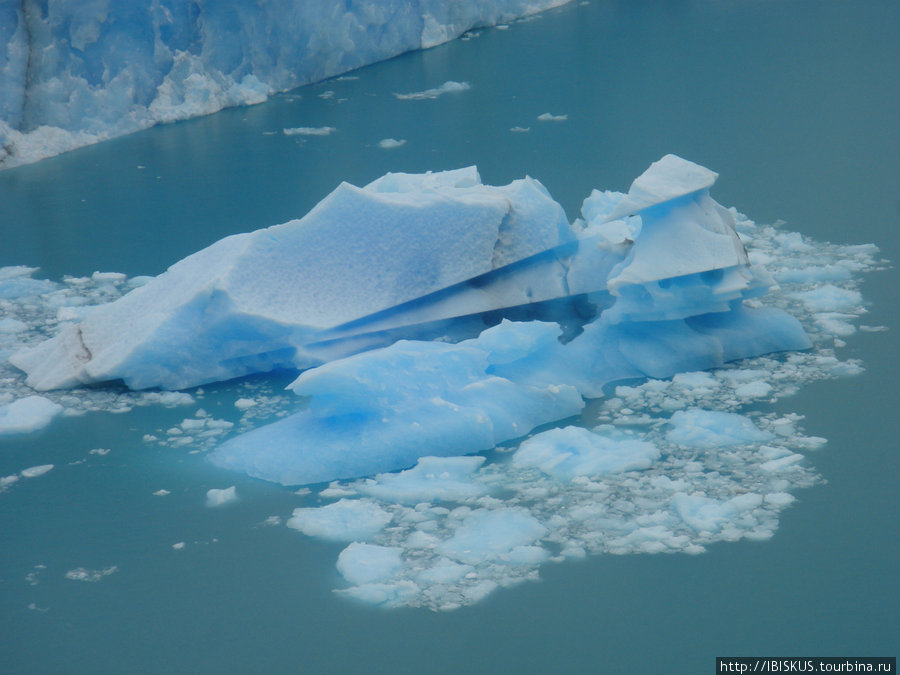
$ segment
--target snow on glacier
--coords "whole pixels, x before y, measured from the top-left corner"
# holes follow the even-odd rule
[[[580,396],[582,409],[557,428],[544,426],[477,455],[436,457],[429,451],[404,470],[315,485],[297,492],[294,514],[277,517],[302,536],[326,537],[345,544],[338,568],[341,595],[367,604],[448,610],[478,602],[497,589],[537,579],[542,565],[590,555],[677,552],[696,554],[713,542],[772,537],[782,511],[795,501],[794,492],[820,481],[809,458],[826,440],[804,434],[800,415],[774,411],[771,405],[810,382],[860,373],[860,362],[842,357],[844,325],[853,327],[866,310],[859,290],[862,273],[879,268],[877,247],[828,245],[776,227],[754,224],[732,209],[728,211],[757,275],[735,291],[736,268],[674,284],[653,282],[628,299],[630,312],[617,312],[627,325],[636,315],[677,333],[671,344],[704,330],[724,336],[725,343],[747,340],[741,329],[775,308],[794,315],[811,338],[811,349],[747,357],[705,366],[698,350],[691,359],[705,370],[686,367],[673,375],[631,376]],[[143,405],[186,410],[181,423],[144,430],[145,443],[167,447],[172,452],[204,452],[296,411],[299,397],[283,390],[284,376],[234,380],[221,388],[234,402],[210,416],[208,391],[132,391],[115,386],[46,391],[41,395],[72,414],[90,411],[124,412]],[[7,356],[45,341],[150,280],[103,274],[53,281],[38,279],[33,268],[0,268],[0,316],[16,322],[14,331],[0,332],[0,406],[34,395],[22,372],[9,365]],[[644,225],[642,214],[604,222],[624,195],[597,191],[588,198],[572,231],[580,243],[587,235],[619,251],[616,264],[603,270],[603,276],[627,270],[625,245]],[[511,365],[541,344],[567,350],[593,323],[559,341],[551,320],[520,334],[504,331],[503,324],[479,338],[497,360],[502,353]],[[695,322],[691,309],[724,298],[725,316],[737,301],[756,313],[738,314],[745,322]],[[538,358],[517,374],[532,387],[545,375]],[[659,369],[667,350],[644,350],[640,364]],[[19,473],[0,478],[0,493],[22,483]],[[610,298],[594,297],[604,314],[611,310]],[[828,313],[839,315],[841,324],[821,320]],[[90,569],[72,578],[101,578]],[[402,400],[403,392],[384,392],[388,399]],[[391,177],[397,190],[409,177]],[[718,296],[703,295],[711,282]]]
[[[203,3],[163,0],[137,5],[130,0],[108,0],[88,3],[0,3],[0,168],[14,167],[154,125],[211,113],[226,107],[261,103],[273,94],[325,79],[412,50],[432,47],[455,38],[472,28],[499,24],[564,4],[569,0],[494,0],[490,2],[464,3],[432,0],[337,3],[321,0],[250,3],[232,0]],[[461,87],[462,83],[447,83],[435,95]]]

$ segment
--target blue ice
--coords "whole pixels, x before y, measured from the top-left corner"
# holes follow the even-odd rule
[[[766,293],[770,278],[752,267],[735,228],[734,214],[714,201],[709,193],[717,174],[681,158],[667,154],[635,180],[627,194],[594,191],[573,225],[541,184],[530,177],[499,187],[483,185],[475,168],[424,174],[388,174],[362,188],[343,183],[302,219],[221,240],[173,265],[167,272],[90,313],[49,340],[13,354],[9,362],[28,372],[28,384],[39,391],[121,379],[130,387],[178,389],[280,368],[306,369],[289,387],[306,402],[298,413],[231,439],[212,453],[216,464],[289,486],[364,476],[412,467],[423,455],[452,456],[476,453],[525,436],[535,428],[580,414],[586,399],[600,397],[606,384],[629,378],[664,378],[770,352],[808,348],[811,344],[797,320],[779,309],[750,306],[747,301]],[[532,320],[506,320],[485,328],[503,314]]]
[[[330,77],[412,50],[423,49],[454,39],[469,29],[501,23],[563,4],[570,0],[494,0],[469,4],[442,0],[385,0],[337,3],[326,0],[255,3],[227,0],[205,3],[170,0],[136,3],[131,0],[105,0],[101,2],[0,3],[0,168],[16,166],[157,124],[211,113],[228,106],[258,104],[273,94]]]

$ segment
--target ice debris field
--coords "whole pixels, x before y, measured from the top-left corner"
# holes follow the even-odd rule
[[[388,174],[362,188],[343,183],[301,219],[221,240],[150,279],[100,272],[89,278],[39,279],[31,267],[0,268],[0,435],[19,436],[86,410],[123,413],[140,406],[182,407],[193,411],[176,427],[146,430],[143,442],[203,454],[220,467],[300,490],[286,525],[305,535],[346,543],[335,564],[346,584],[337,592],[371,604],[449,609],[476,602],[497,588],[536,578],[542,564],[604,553],[702,552],[711,542],[771,538],[796,491],[820,480],[806,456],[826,441],[804,433],[799,415],[772,412],[772,403],[812,381],[859,373],[863,365],[835,353],[857,329],[862,314],[861,275],[883,264],[874,245],[837,246],[755,223],[710,197],[716,173],[670,154],[650,166],[625,193],[594,190],[573,223],[539,182],[529,177],[501,187],[483,185],[475,168],[424,174]],[[223,380],[234,409],[219,420],[203,410],[204,387]],[[198,508],[241,508],[239,488],[210,489]],[[0,493],[44,472],[39,465],[0,479]]]

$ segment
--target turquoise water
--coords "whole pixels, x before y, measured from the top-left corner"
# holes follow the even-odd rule
[[[776,408],[805,415],[805,431],[830,440],[810,461],[827,482],[800,492],[770,541],[718,543],[700,556],[600,556],[541,568],[542,581],[496,592],[479,604],[448,613],[368,609],[337,598],[331,589],[341,584],[333,563],[342,546],[308,539],[284,527],[261,525],[272,515],[286,516],[307,498],[212,468],[199,454],[142,442],[144,432],[176,425],[194,409],[142,408],[123,415],[100,412],[62,418],[34,436],[0,440],[0,477],[46,462],[56,468],[0,495],[0,660],[1,672],[559,672],[711,672],[716,654],[868,655],[896,653],[898,559],[897,458],[896,271],[871,274],[862,289],[871,309],[863,323],[891,330],[854,334],[842,352],[865,363],[864,375],[809,385]],[[425,52],[413,53],[252,107],[155,129],[0,174],[0,265],[36,265],[47,279],[105,271],[156,275],[174,261],[223,236],[299,217],[343,179],[361,185],[388,171],[423,171],[477,164],[486,183],[501,184],[527,173],[541,180],[573,219],[592,187],[624,189],[650,162],[672,151],[721,173],[712,195],[762,223],[785,219],[789,229],[837,243],[877,243],[886,258],[897,261],[900,89],[896,2],[617,3],[589,1]],[[422,101],[402,101],[391,95],[435,87],[448,80],[470,82],[470,91]],[[241,502],[220,510],[201,507],[207,488],[238,484]],[[230,415],[228,387],[209,387],[196,401],[217,418]],[[73,568],[101,569],[118,568],[94,584],[64,578]],[[285,136],[282,128],[328,125],[338,130],[325,137]],[[408,141],[392,151],[377,146],[387,136]],[[544,112],[568,116],[564,122],[538,122]]]

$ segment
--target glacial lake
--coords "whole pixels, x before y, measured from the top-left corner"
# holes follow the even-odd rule
[[[107,407],[59,418],[33,435],[0,438],[0,478],[51,463],[52,471],[17,481],[0,494],[0,673],[230,672],[441,673],[480,672],[713,673],[716,655],[894,656],[897,649],[900,550],[898,546],[897,271],[888,267],[865,275],[861,288],[868,311],[836,350],[841,358],[861,361],[862,374],[813,382],[768,408],[781,415],[800,414],[804,433],[828,440],[804,462],[824,480],[797,492],[770,539],[716,542],[703,553],[595,555],[540,567],[540,580],[499,589],[477,603],[446,612],[368,607],[333,593],[342,583],[334,562],[343,545],[306,537],[282,524],[296,507],[316,505],[316,497],[216,469],[188,447],[147,443],[147,433],[172,427],[202,408],[212,417],[233,418],[236,386],[275,397],[289,379],[274,377],[202,388],[188,407],[147,406],[116,414]],[[221,237],[299,218],[343,180],[361,186],[389,171],[421,172],[477,165],[484,183],[500,185],[527,174],[540,180],[573,220],[592,188],[626,190],[632,179],[665,153],[675,153],[720,173],[711,195],[761,224],[785,221],[784,230],[839,244],[878,244],[881,260],[898,258],[900,150],[900,4],[884,1],[619,2],[587,0],[421,52],[415,52],[245,107],[124,137],[0,174],[0,266],[28,265],[53,282],[103,271],[150,276]],[[203,506],[207,490],[236,485],[240,500],[217,509]],[[470,89],[412,101],[393,95],[427,91],[448,81],[467,82]],[[335,127],[328,136],[285,134],[299,127]],[[380,147],[388,138],[405,141],[396,147]]]

